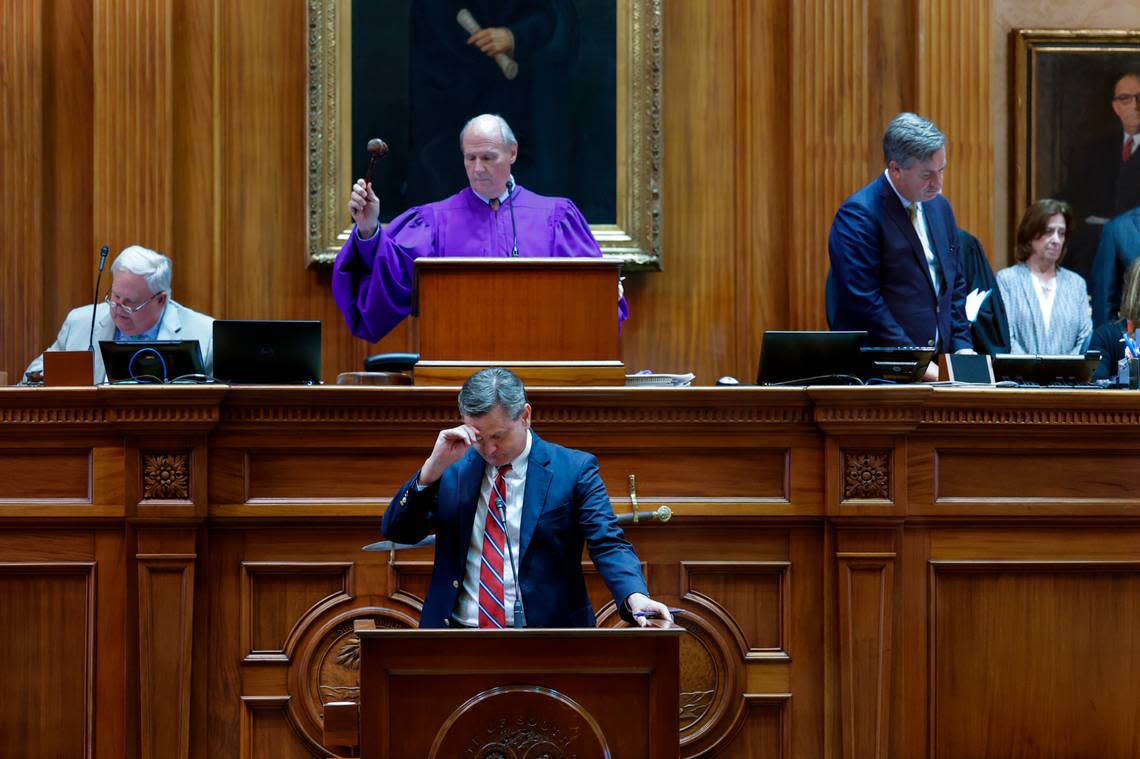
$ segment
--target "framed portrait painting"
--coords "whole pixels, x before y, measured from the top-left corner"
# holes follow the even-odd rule
[[[1074,219],[1065,266],[1088,278],[1101,229],[1111,218],[1140,205],[1140,155],[1128,157],[1122,152],[1126,132],[1136,133],[1140,120],[1140,31],[1050,30],[1013,30],[1013,104],[1014,109],[1013,190],[1011,202],[1012,230],[1016,227],[1024,210],[1037,199],[1050,197],[1066,201],[1072,206]]]
[[[309,0],[309,90],[308,94],[309,228],[308,265],[330,263],[350,232],[346,208],[349,187],[368,168],[367,140],[378,136],[389,144],[390,153],[376,164],[371,179],[381,203],[382,224],[410,207],[450,196],[467,185],[459,144],[459,131],[468,119],[481,113],[499,113],[509,122],[519,142],[519,155],[512,172],[519,184],[540,194],[568,197],[582,210],[605,256],[622,259],[627,269],[660,269],[661,110],[661,0]],[[514,48],[507,62],[493,59],[466,42],[471,22],[485,28],[512,28]]]

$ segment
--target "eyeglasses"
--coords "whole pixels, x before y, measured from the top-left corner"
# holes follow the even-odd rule
[[[112,295],[110,290],[108,290],[103,301],[112,309],[116,309],[128,316],[132,315],[140,311],[156,298],[166,292],[162,290],[155,293],[138,305],[130,306],[116,300],[112,300]]]
[[[1135,102],[1137,106],[1140,106],[1140,91],[1139,93],[1114,95],[1113,100],[1122,106],[1126,106],[1131,102]]]

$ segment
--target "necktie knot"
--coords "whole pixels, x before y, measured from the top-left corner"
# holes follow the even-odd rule
[[[908,216],[912,224],[914,224],[916,220],[918,211],[918,203],[909,203],[906,208]]]
[[[500,206],[500,201],[498,198],[494,198],[489,201],[489,205],[492,211],[497,211]]]

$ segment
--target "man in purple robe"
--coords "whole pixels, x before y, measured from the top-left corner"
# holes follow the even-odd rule
[[[518,152],[517,141],[504,118],[486,113],[469,121],[459,136],[469,187],[446,199],[409,209],[384,228],[379,227],[379,202],[370,185],[360,179],[354,185],[348,205],[356,226],[334,262],[332,288],[335,299],[354,336],[377,342],[410,313],[414,260],[422,256],[479,257],[601,257],[601,252],[584,217],[569,199],[540,196],[516,185],[510,171]],[[621,320],[628,318],[628,307],[619,292],[618,312]]]

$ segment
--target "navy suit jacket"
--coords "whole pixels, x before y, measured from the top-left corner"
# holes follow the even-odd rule
[[[1095,256],[1090,276],[1089,286],[1092,298],[1092,319],[1095,327],[1115,319],[1121,302],[1121,289],[1124,274],[1130,264],[1140,256],[1140,208],[1135,208],[1114,218],[1104,227]]]
[[[933,346],[942,354],[973,347],[965,311],[966,287],[958,251],[958,228],[949,202],[941,195],[922,204],[930,241],[945,283],[941,295],[936,294],[920,240],[900,200],[883,174],[848,198],[836,213],[829,235],[829,253],[836,291],[835,320],[831,328],[838,330],[867,330],[869,344],[885,346]]]
[[[532,444],[527,468],[517,560],[524,611],[528,627],[592,627],[596,617],[587,593],[581,565],[583,543],[612,595],[624,619],[632,621],[623,603],[634,592],[648,593],[638,558],[617,524],[612,505],[599,474],[595,456],[546,442],[532,432]],[[381,530],[387,539],[404,543],[416,543],[434,531],[436,536],[434,569],[420,618],[420,627],[438,628],[448,626],[462,585],[485,464],[473,447],[458,461],[451,465],[437,482],[421,491],[415,489],[418,473],[400,488],[384,515]]]

